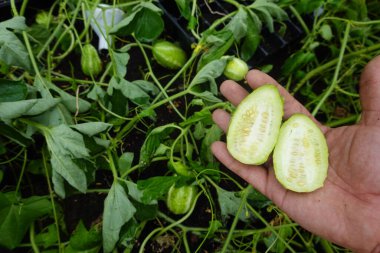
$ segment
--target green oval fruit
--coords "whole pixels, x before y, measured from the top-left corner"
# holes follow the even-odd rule
[[[158,63],[162,66],[169,69],[178,69],[180,68],[186,63],[187,59],[185,51],[181,48],[175,44],[172,43],[168,41],[158,41],[153,45],[152,50],[153,56]]]
[[[328,147],[324,135],[316,124],[308,117],[302,114],[295,114],[288,119],[283,125],[280,130],[278,141],[274,150],[273,159],[275,175],[279,182],[287,189],[297,192],[310,192],[322,187],[327,176],[328,162]]]
[[[178,174],[184,176],[191,176],[192,174],[188,167],[183,163],[179,161],[177,162],[173,162],[175,161],[171,162],[170,161],[169,166]]]
[[[236,80],[234,81],[239,81],[244,79],[249,69],[248,66],[245,61],[242,60],[238,58],[235,57],[228,61],[228,62],[224,70],[224,75],[229,79]]]
[[[232,116],[227,134],[227,148],[231,155],[237,160],[246,164],[257,165],[266,162],[276,143],[280,128],[283,114],[283,100],[276,86],[271,84],[267,84],[258,88],[245,98],[236,109]]]
[[[190,209],[192,205],[195,200],[197,192],[197,187],[195,186],[187,186],[175,187],[175,185],[173,185],[169,190],[167,197],[167,201],[166,201],[168,209],[173,213],[177,215],[183,214],[187,213]]]
[[[97,76],[102,70],[102,63],[95,47],[90,44],[87,44],[82,47],[81,66],[83,73],[88,76]]]

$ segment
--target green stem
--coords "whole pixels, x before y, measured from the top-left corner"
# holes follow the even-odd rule
[[[240,8],[241,6],[241,4],[240,4],[234,0],[224,0],[224,2],[226,2],[230,4],[235,6],[236,8]]]
[[[312,115],[315,116],[318,112],[320,108],[331,94],[332,92],[335,88],[336,87],[339,74],[344,56],[344,54],[347,44],[350,31],[351,24],[347,23],[340,52],[339,55],[338,60],[332,82],[328,89],[324,94],[320,101],[319,101],[317,105],[312,112]]]
[[[23,164],[21,170],[21,171],[18,182],[17,183],[15,191],[15,195],[17,196],[21,183],[21,181],[22,181],[26,166],[27,160],[27,149],[25,149],[24,152],[24,159]]]
[[[20,15],[23,16],[25,12],[28,2],[28,0],[23,0],[20,11]]]
[[[187,61],[185,64],[176,74],[167,84],[163,89],[165,91],[167,91],[174,82],[186,71],[196,58],[199,54],[201,52],[198,52],[194,51],[191,56]],[[161,98],[162,94],[163,93],[159,93],[153,101],[152,103],[154,104],[155,103]]]
[[[321,239],[320,242],[321,245],[324,250],[325,253],[334,253],[334,251],[331,246],[329,242],[327,240],[323,239]]]
[[[328,69],[335,65],[339,61],[339,57],[337,58],[332,60],[314,69],[307,73],[303,79],[298,83],[291,93],[293,96],[301,87],[302,89],[303,85],[313,77],[319,74],[323,73]],[[378,50],[380,49],[380,43],[378,43],[366,48],[354,52],[349,54],[346,54],[343,59],[343,60],[347,60],[348,58],[356,56]]]
[[[11,5],[11,11],[12,9],[13,16],[19,16],[19,14],[17,10],[16,3],[15,5],[15,0],[12,0],[10,1]]]
[[[50,177],[48,167],[46,161],[46,155],[47,157],[46,151],[44,148],[42,152],[43,160],[43,164],[45,171],[46,178],[49,191],[50,199],[52,205],[53,213],[55,224],[57,236],[57,240],[59,251],[60,252],[62,252],[62,248],[60,236],[59,222],[56,207],[55,208],[54,192],[50,181]]]
[[[310,33],[310,31],[303,19],[297,10],[291,5],[289,7],[291,11],[298,21],[308,36]]]
[[[132,118],[132,120],[128,122],[128,124],[124,126],[120,132],[116,135],[115,139],[117,140],[121,140],[125,134],[126,134],[133,128],[135,124],[139,119],[143,117],[143,115],[147,112],[151,110],[153,110],[166,103],[170,101],[188,94],[188,90],[183,90],[185,91],[179,92],[159,102],[154,104],[140,112],[139,114]]]
[[[36,245],[35,238],[35,225],[33,221],[32,224],[30,226],[29,233],[29,237],[33,251],[34,253],[38,253],[40,252],[38,246]]]
[[[240,213],[242,212],[243,208],[246,204],[247,196],[248,198],[249,191],[251,188],[250,184],[243,192],[243,193],[240,204],[232,224],[231,225],[230,229],[229,227],[229,232],[225,241],[223,247],[221,251],[222,253],[227,252],[228,248],[229,245],[235,230],[237,224],[239,220]]]
[[[357,115],[353,115],[345,118],[330,122],[326,123],[326,126],[333,127],[341,126],[349,123],[356,122],[359,116]]]
[[[272,226],[272,225],[267,222],[261,215],[261,214],[256,211],[252,206],[248,204],[247,206],[256,217],[268,228],[268,230],[276,236],[289,250],[290,252],[295,253],[296,253],[289,245],[278,233]]]
[[[149,58],[148,58],[144,48],[140,42],[138,41],[140,40],[135,39],[137,44],[138,44],[141,51],[145,60],[150,74],[153,80],[156,84],[160,90],[163,95],[167,98],[168,96],[165,89],[164,89],[159,81],[156,77],[151,66]],[[178,110],[172,101],[170,100],[169,102],[171,106],[172,106],[174,111],[184,120],[185,118]]]

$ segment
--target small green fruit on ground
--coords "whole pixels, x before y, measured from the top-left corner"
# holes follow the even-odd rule
[[[248,72],[249,69],[248,66],[245,61],[242,60],[238,58],[235,57],[228,61],[228,62],[224,70],[224,75],[229,79],[231,79],[237,81],[243,80]]]
[[[173,185],[169,190],[167,197],[167,201],[166,201],[168,209],[173,213],[177,215],[183,214],[187,213],[190,209],[192,205],[195,200],[197,192],[197,188],[196,186],[192,186],[184,185],[186,186],[175,187],[175,185]]]
[[[282,126],[280,130],[279,138],[274,150],[273,159],[275,175],[279,182],[287,189],[297,192],[310,192],[322,187],[327,176],[328,164],[328,148],[325,137],[317,125],[308,117],[302,114],[295,114],[288,119]]]
[[[155,43],[154,42],[152,49],[153,56],[156,61],[162,66],[166,68],[175,70],[176,69],[180,69],[186,63],[187,59],[185,51],[180,47],[175,44],[168,41],[159,41]]]
[[[276,86],[272,84],[267,84],[258,88],[245,98],[241,102],[232,115],[227,134],[227,148],[231,155],[237,160],[245,164],[258,165],[266,162],[276,143],[282,121],[283,111],[283,100]]]
[[[84,74],[88,76],[92,76],[94,77],[98,75],[102,70],[102,63],[97,51],[94,46],[91,45],[91,44],[87,44],[82,47],[81,67]]]

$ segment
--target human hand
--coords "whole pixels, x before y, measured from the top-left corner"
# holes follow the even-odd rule
[[[269,198],[291,218],[306,229],[337,244],[351,249],[357,252],[380,253],[380,70],[380,56],[378,56],[365,67],[360,80],[360,93],[362,109],[362,117],[360,122],[356,125],[331,128],[324,126],[317,122],[305,108],[271,77],[257,70],[253,70],[248,73],[246,78],[250,86],[254,89],[266,83],[276,84],[285,101],[284,108],[284,119],[288,118],[295,113],[302,113],[307,115],[319,125],[327,140],[329,151],[329,166],[328,175],[323,187],[311,193],[298,193],[287,190],[276,180],[272,165],[255,166],[242,164],[236,160],[228,153],[225,142],[215,142],[212,146],[213,153],[225,166],[251,184],[258,190]],[[222,94],[232,103],[237,106],[243,98],[248,95],[247,91],[233,81],[225,81],[220,88]],[[231,115],[221,109],[213,112],[214,120],[226,133]]]

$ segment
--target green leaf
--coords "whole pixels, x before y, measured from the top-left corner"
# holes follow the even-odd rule
[[[140,12],[137,24],[135,28],[135,35],[138,40],[145,42],[150,42],[156,39],[162,32],[164,28],[164,24],[163,19],[162,19],[160,14],[147,8],[145,8]]]
[[[16,66],[21,67],[31,72],[32,70],[31,64],[28,52],[23,44],[19,39],[14,33],[7,29],[24,30],[27,28],[25,24],[25,17],[15,17],[11,19],[4,21],[0,23],[0,60],[9,66]]]
[[[13,249],[18,246],[23,238],[29,227],[32,222],[41,217],[51,212],[52,207],[50,201],[44,197],[39,197],[35,196],[25,199],[21,199],[20,201],[16,202],[15,198],[8,195],[15,195],[14,191],[6,194],[0,192],[0,202],[1,200],[0,209],[0,246],[10,249]]]
[[[215,189],[217,190],[217,192],[219,205],[221,209],[221,214],[223,218],[227,218],[229,216],[236,216],[240,205],[242,200],[240,196],[243,192],[233,192],[227,191],[219,187]],[[244,206],[242,211],[241,211],[239,215],[239,219],[244,222],[247,222],[248,218],[250,218],[251,214],[246,206]]]
[[[116,67],[115,69],[116,71],[115,75],[121,79],[123,79],[125,76],[127,72],[127,65],[130,59],[130,57],[129,53],[125,52],[118,53],[113,51],[113,63],[115,63]]]
[[[256,1],[252,3],[249,7],[250,11],[256,11],[254,12],[262,18],[265,22],[267,27],[270,32],[274,32],[274,19],[281,20],[286,19],[287,15],[285,11],[279,6],[275,3],[268,0],[256,0]],[[254,20],[256,20],[256,14],[250,16],[254,16]]]
[[[323,5],[325,1],[323,0],[315,0],[311,1],[307,0],[299,0],[295,6],[295,7],[300,14],[311,13]]]
[[[190,5],[191,1],[189,0],[175,0],[176,3],[179,10],[181,14],[185,19],[189,20],[191,15],[191,7]]]
[[[132,152],[126,152],[121,155],[118,161],[118,167],[121,175],[123,175],[131,168],[134,157],[134,153]]]
[[[135,207],[133,206],[123,188],[116,180],[112,186],[105,200],[104,206],[103,219],[103,244],[104,252],[111,252],[114,248],[119,239],[119,234],[122,226],[131,219],[136,211]]]
[[[233,33],[233,36],[236,42],[239,42],[242,38],[246,36],[249,27],[250,30],[252,28],[248,26],[247,21],[248,16],[247,13],[244,8],[240,7],[237,12],[231,20],[225,27],[225,28]]]
[[[30,116],[33,115],[37,115],[42,113],[57,105],[61,100],[57,98],[42,98],[40,99],[33,99],[11,102],[0,102],[0,118],[3,120],[12,119],[20,117],[24,115]]]
[[[209,125],[210,125],[213,123],[211,111],[207,108],[203,109],[203,110],[196,112],[185,120],[186,121],[181,122],[180,125],[181,127],[185,127],[189,125],[191,125],[195,123],[204,122],[204,124]]]
[[[152,130],[148,135],[143,144],[143,145],[140,150],[139,164],[143,167],[145,167],[149,165],[157,149],[160,145],[163,140],[173,131],[174,125],[171,124],[158,127]]]
[[[112,126],[112,125],[107,123],[101,122],[89,122],[87,123],[83,123],[70,126],[70,127],[75,129],[83,134],[90,136],[90,137],[98,134],[105,131],[109,130]]]
[[[36,244],[41,245],[43,245],[44,248],[47,248],[55,244],[58,240],[58,238],[56,224],[54,223],[55,224],[51,224],[47,227],[40,233],[36,235],[35,240]]]
[[[206,133],[204,138],[202,141],[200,155],[201,159],[207,163],[214,163],[215,161],[214,155],[211,151],[211,146],[213,142],[220,140],[220,138],[223,133],[223,132],[218,126],[214,124],[210,128],[206,130]]]
[[[12,102],[16,101],[23,100],[26,98],[28,90],[27,87],[26,83],[23,81],[13,81],[5,79],[0,79],[0,102]]]
[[[2,182],[4,177],[4,173],[3,170],[0,170],[0,184]],[[1,148],[2,148],[0,143],[0,154],[3,154]]]
[[[13,141],[18,144],[24,147],[26,147],[33,143],[35,141],[34,140],[22,132],[11,126],[5,123],[1,122],[0,123],[0,135],[2,135]]]
[[[85,158],[89,156],[88,151],[84,143],[83,136],[79,133],[73,130],[67,125],[60,125],[50,129],[49,137],[51,138],[50,141],[52,141],[55,147],[51,147],[54,151],[54,153],[59,154],[66,155],[71,157],[80,158]]]
[[[311,52],[306,52],[298,51],[287,59],[282,67],[282,73],[285,75],[289,75],[296,72],[296,71],[300,69],[305,65],[315,59],[315,54]]]
[[[133,201],[133,205],[135,206],[136,210],[135,218],[141,221],[150,220],[156,217],[158,209],[157,202],[156,200],[153,200],[148,203],[143,203],[142,198],[143,200],[143,191],[139,190],[136,184],[130,181],[122,181],[127,185],[128,191],[128,195],[132,197]]]
[[[23,31],[27,29],[27,27],[25,23],[25,17],[20,16],[16,16],[12,18],[11,19],[0,22],[0,29],[11,29]]]
[[[109,95],[113,95],[113,89],[115,89],[120,90],[125,97],[131,100],[134,104],[139,105],[145,105],[149,104],[150,96],[142,89],[139,86],[132,82],[130,82],[124,79],[117,81],[116,78],[112,78],[109,84],[108,90],[107,91]]]
[[[80,112],[78,113],[83,113],[90,109],[91,105],[91,104],[83,99],[79,98],[68,93],[58,87],[44,78],[39,77],[35,79],[35,84],[38,88],[39,86],[39,91],[42,93],[45,98],[51,97],[49,90],[52,90],[56,92],[60,95],[62,104],[71,112],[73,113]]]
[[[119,23],[111,29],[111,33],[116,33],[117,35],[124,36],[134,33],[137,39],[144,42],[150,42],[157,38],[162,32],[164,28],[164,23],[161,17],[161,12],[156,11],[157,9],[151,6],[147,6],[144,2],[137,7],[124,19]]]
[[[213,61],[216,60],[220,59],[228,50],[232,45],[234,41],[234,37],[233,33],[229,30],[227,29],[223,29],[223,30],[215,32],[215,31],[208,32],[209,34],[206,33],[204,36],[207,36],[206,41],[207,51],[204,53],[199,61],[198,66],[198,70],[203,70],[204,66]],[[223,72],[224,68],[221,71]]]
[[[195,95],[196,97],[201,98],[205,101],[207,101],[213,103],[217,103],[222,102],[222,100],[214,95],[214,94],[209,91],[205,91],[198,93],[200,92],[193,92],[192,90],[191,94]]]
[[[71,185],[80,191],[85,192],[87,188],[87,182],[86,175],[83,169],[75,162],[74,158],[87,158],[89,155],[88,151],[84,143],[83,136],[66,125],[60,125],[49,129],[45,129],[44,133],[51,156],[51,161],[53,172],[53,180],[54,186],[60,196],[64,198],[63,178]]]
[[[158,87],[151,82],[144,80],[135,80],[131,82],[133,83],[146,92],[153,96],[157,95],[159,92],[159,91]]]
[[[241,58],[245,61],[247,61],[252,58],[253,55],[256,51],[259,45],[261,40],[259,27],[255,24],[255,19],[251,16],[253,15],[249,15],[247,19],[247,25],[249,28],[247,31],[246,37],[244,38],[241,46],[241,50],[240,54]]]
[[[210,86],[210,88],[206,90],[209,91],[213,94],[216,95],[218,91],[217,85],[214,79],[220,76],[221,76],[223,72],[229,57],[222,57],[224,58],[212,61],[203,67],[196,75],[191,82],[189,86],[189,89],[199,93],[199,91],[194,89],[197,85],[207,82],[209,82]]]
[[[82,221],[80,221],[77,226],[75,230],[70,238],[70,245],[73,249],[81,251],[89,250],[100,246],[102,242],[102,238],[100,226],[96,225],[92,227],[88,231]]]
[[[145,204],[148,204],[153,202],[151,201],[163,199],[163,197],[168,191],[171,186],[181,178],[182,177],[174,176],[158,176],[156,177],[152,177],[145,180],[139,180],[137,183],[137,188],[143,192],[143,196],[141,198],[141,202]]]
[[[278,237],[280,237],[284,239],[286,241],[293,235],[293,231],[291,227],[280,227],[278,231],[278,235],[271,233],[269,237],[263,238],[266,246],[271,248],[271,252],[282,253],[286,252],[287,247],[284,243],[283,240],[278,240]]]

